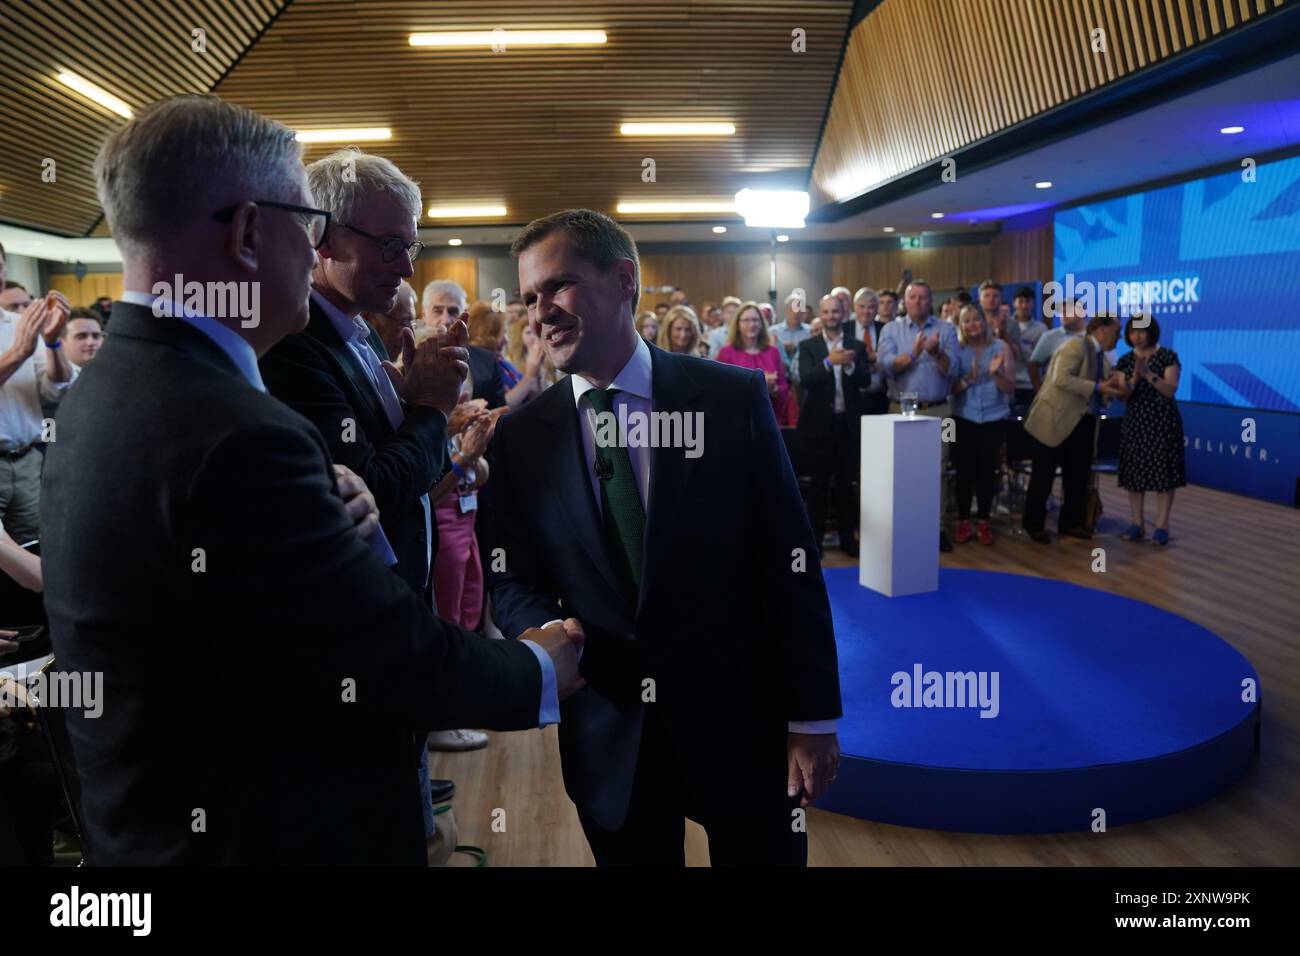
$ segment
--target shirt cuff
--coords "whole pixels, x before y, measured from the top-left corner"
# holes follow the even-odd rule
[[[543,727],[560,722],[560,717],[556,675],[554,665],[549,655],[541,646],[530,640],[521,640],[520,643],[528,647],[535,654],[542,671],[542,682],[539,711],[538,726]]]
[[[368,543],[372,550],[386,565],[391,566],[396,564],[398,560],[385,534],[381,525],[376,527],[369,538]]]
[[[788,721],[788,732],[802,734],[817,735],[836,734],[838,721],[834,719],[830,720],[810,721]]]
[[[852,361],[843,366],[843,374],[850,376],[852,375],[855,367],[855,361]]]

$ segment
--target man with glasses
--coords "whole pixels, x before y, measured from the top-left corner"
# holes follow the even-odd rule
[[[270,392],[314,423],[325,440],[334,461],[355,470],[374,495],[396,573],[433,608],[430,573],[437,550],[437,527],[428,494],[446,470],[447,420],[425,400],[437,381],[428,374],[428,361],[435,353],[437,339],[426,340],[417,351],[411,331],[400,333],[404,373],[397,372],[382,341],[361,313],[392,311],[404,281],[411,279],[423,244],[415,237],[421,209],[420,189],[388,159],[345,148],[307,166],[308,188],[327,214],[325,223],[309,222],[309,233],[322,229],[310,295],[310,316],[306,330],[282,340],[260,360],[261,372]],[[434,836],[432,802],[448,798],[454,789],[450,781],[428,781],[427,756],[422,734],[418,766],[427,837]]]
[[[103,712],[63,708],[81,781],[87,861],[96,865],[425,863],[426,855],[414,770],[416,729],[465,724],[520,730],[554,720],[553,696],[563,697],[578,684],[576,650],[560,627],[526,633],[521,642],[487,641],[436,618],[419,596],[376,557],[369,544],[379,521],[373,499],[355,475],[331,463],[330,449],[357,452],[332,429],[313,425],[267,392],[257,361],[287,335],[305,339],[313,277],[341,303],[340,287],[380,300],[381,268],[356,268],[347,285],[332,269],[318,269],[312,215],[270,203],[313,204],[294,131],[214,96],[188,94],[157,101],[114,129],[95,162],[97,193],[123,260],[124,297],[113,306],[112,342],[64,398],[43,478],[42,561],[51,634],[61,671],[103,676]],[[427,488],[438,437],[464,382],[463,328],[429,358],[412,356],[398,393],[408,399],[401,429],[420,434],[423,454],[410,453],[410,485]],[[257,284],[261,312],[253,323],[168,300],[151,291],[180,275],[202,286]],[[415,209],[399,224],[385,224],[363,173],[345,203],[320,202],[376,236],[399,227],[408,243],[414,231]],[[329,228],[319,250],[330,259],[361,263],[366,239]],[[353,367],[360,385],[371,389],[368,368]]]

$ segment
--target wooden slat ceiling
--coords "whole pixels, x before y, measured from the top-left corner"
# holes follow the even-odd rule
[[[436,3],[294,1],[216,90],[222,95],[297,128],[392,126],[395,135],[389,142],[357,145],[387,156],[421,184],[426,205],[503,202],[513,224],[577,204],[612,211],[618,199],[731,198],[743,173],[796,169],[806,177],[830,94],[852,7],[852,0],[668,0],[640,2],[440,0]],[[406,40],[411,32],[496,29],[594,29],[609,35],[603,47],[440,51],[412,48]],[[706,139],[632,139],[618,134],[620,122],[654,120],[730,121],[737,126],[735,136]],[[792,53],[792,29],[806,30],[808,52]],[[657,182],[642,183],[642,160],[655,159]],[[333,146],[312,146],[306,159],[317,158]]]
[[[885,0],[856,26],[849,41],[810,184],[813,207],[844,201],[1114,81],[1209,40],[1286,4],[1285,0],[911,0]],[[903,68],[880,52],[907,50]],[[1105,53],[1094,49],[1094,30],[1104,30]],[[1000,50],[990,57],[980,55],[985,49]]]
[[[0,0],[0,221],[70,236],[84,236],[98,224],[102,213],[95,196],[91,165],[104,136],[125,121],[55,81],[60,71],[75,72],[117,96],[135,110],[159,98],[181,92],[210,91],[284,6],[282,0]],[[205,52],[194,53],[192,30],[204,30]],[[46,157],[55,160],[53,183],[41,179]]]

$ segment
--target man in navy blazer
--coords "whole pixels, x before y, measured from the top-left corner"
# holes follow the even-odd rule
[[[689,816],[707,829],[712,863],[807,863],[801,808],[817,798],[834,778],[839,754],[834,722],[841,716],[836,654],[830,612],[814,541],[761,374],[659,350],[638,337],[633,321],[639,288],[639,264],[634,242],[616,222],[598,211],[570,210],[530,223],[515,241],[522,294],[532,323],[556,367],[570,375],[500,422],[492,447],[491,516],[487,547],[494,570],[492,594],[497,622],[508,637],[564,617],[580,621],[587,640],[580,667],[587,686],[561,706],[560,743],[565,783],[598,864],[683,864],[684,820]]]

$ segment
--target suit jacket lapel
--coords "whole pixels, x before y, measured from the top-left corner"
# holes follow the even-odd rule
[[[354,389],[366,403],[366,408],[385,430],[391,430],[391,423],[367,371],[361,367],[360,361],[340,336],[329,317],[313,299],[310,303],[310,315],[307,332],[325,344],[330,350]]]
[[[698,460],[686,457],[684,448],[662,446],[652,449],[649,502],[647,507],[642,578],[638,602],[638,614],[653,582],[669,543],[675,535],[676,519],[682,496]],[[686,361],[652,346],[650,350],[652,359],[653,411],[669,413],[680,412],[685,429],[688,415],[694,415],[696,399],[702,389],[688,374]],[[697,435],[697,440],[706,440],[703,435]]]
[[[593,497],[581,432],[570,379],[566,377],[536,401],[548,401],[541,418],[549,426],[553,452],[557,467],[546,469],[553,497],[559,504],[568,528],[612,590],[621,595],[624,589],[615,576],[604,538],[599,510]]]

